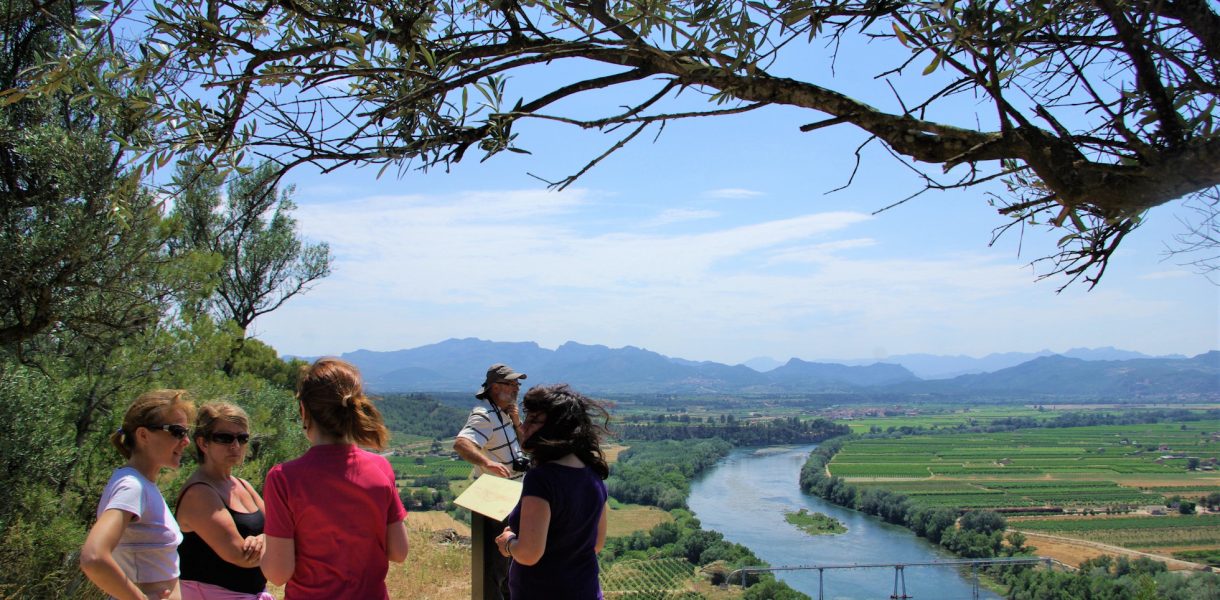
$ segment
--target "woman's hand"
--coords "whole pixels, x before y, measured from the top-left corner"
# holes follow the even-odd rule
[[[244,537],[242,550],[245,561],[257,564],[261,559],[265,550],[265,536],[262,534]]]
[[[501,555],[505,557],[512,557],[510,546],[513,540],[517,538],[517,535],[512,531],[510,527],[505,527],[503,531],[495,540],[496,545]]]

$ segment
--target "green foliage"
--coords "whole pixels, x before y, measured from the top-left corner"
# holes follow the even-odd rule
[[[835,534],[846,532],[846,527],[836,519],[820,512],[812,513],[802,507],[798,512],[789,512],[785,514],[785,520],[812,535]]]
[[[997,513],[989,511],[969,511],[961,516],[959,523],[960,529],[968,531],[974,531],[986,535],[990,535],[997,532],[1001,533],[1008,527],[1005,519]]]
[[[1115,559],[1104,555],[1083,563],[1077,571],[1067,572],[1048,570],[1027,570],[1011,580],[1011,588],[1006,598],[1012,600],[1054,600],[1066,598],[1087,598],[1091,600],[1197,600],[1203,598],[1214,598],[1220,589],[1220,576],[1214,573],[1196,573],[1184,574],[1167,572],[1164,564],[1144,557],[1133,560],[1122,557]]]
[[[20,513],[9,512],[22,505],[18,500],[28,491],[25,486],[48,486],[54,489],[64,483],[74,450],[72,430],[68,425],[65,407],[54,400],[55,394],[50,381],[40,373],[26,367],[11,366],[0,371],[0,476],[7,485],[0,485],[0,531]]]
[[[202,307],[220,321],[233,321],[243,333],[254,318],[275,310],[292,297],[307,290],[310,284],[330,274],[330,251],[327,243],[305,244],[298,236],[292,199],[294,189],[277,190],[279,167],[266,161],[250,171],[241,172],[229,182],[226,194],[221,194],[222,174],[196,156],[190,156],[179,163],[175,183],[180,192],[172,214],[178,231],[174,246],[177,252],[211,254],[219,258],[214,293],[202,300]]]
[[[428,394],[388,394],[378,399],[376,405],[381,412],[388,427],[396,433],[420,436],[443,441],[446,448],[451,447],[451,441],[464,424],[469,413],[468,409],[464,410],[443,404]]]
[[[4,508],[18,515],[0,529],[0,563],[5,566],[0,572],[0,596],[7,598],[67,598],[99,600],[104,596],[84,580],[74,559],[86,535],[86,522],[75,515],[53,510],[62,501],[58,493],[49,486],[26,485],[22,495]]]
[[[732,445],[720,439],[686,441],[633,442],[631,449],[621,454],[611,470],[611,474],[606,483],[610,494],[622,502],[651,505],[666,509],[684,507],[689,491],[690,479],[713,465],[730,451]]]
[[[254,338],[247,338],[241,345],[233,360],[232,371],[234,376],[247,375],[264,380],[281,389],[294,390],[297,378],[302,368],[308,366],[308,362],[294,358],[287,361],[280,359],[274,348]]]
[[[603,587],[608,592],[627,586],[629,581],[637,583],[642,579],[650,580],[649,593],[658,595],[646,597],[673,598],[680,588],[679,582],[690,579],[695,567],[714,566],[720,580],[730,571],[745,567],[766,566],[747,547],[724,540],[721,533],[703,530],[698,520],[683,508],[670,511],[675,520],[656,525],[650,532],[636,532],[631,535],[609,539],[599,557],[603,573]],[[747,591],[763,585],[753,598],[784,598],[803,599],[808,597],[792,590],[785,584],[777,582],[770,573],[752,572],[746,577]],[[738,585],[742,579],[735,577],[729,583]]]
[[[808,600],[808,596],[792,589],[785,584],[772,578],[761,582],[746,589],[742,596],[742,600]]]
[[[657,425],[621,424],[614,429],[617,436],[629,440],[678,440],[719,438],[737,446],[763,446],[768,445],[817,443],[833,437],[849,433],[849,427],[825,419],[801,420],[796,417],[775,419],[757,423],[696,424]]]
[[[88,86],[108,89],[125,100],[135,93],[121,84],[101,80],[109,54],[97,52],[93,82],[64,83],[37,93],[11,93],[0,100],[0,239],[0,348],[37,355],[26,345],[37,335],[53,334],[61,341],[79,336],[91,339],[141,331],[156,319],[167,288],[156,285],[165,266],[160,262],[164,239],[159,226],[159,200],[141,188],[138,176],[123,168],[123,146],[144,134],[143,123],[120,105],[96,101],[83,93]],[[22,90],[35,83],[41,64],[68,48],[76,17],[73,3],[55,3],[50,7],[22,0],[8,0],[0,32],[0,90]]]
[[[1191,550],[1174,552],[1174,557],[1183,560],[1201,563],[1208,565],[1214,568],[1220,567],[1220,549],[1212,549],[1208,550]]]

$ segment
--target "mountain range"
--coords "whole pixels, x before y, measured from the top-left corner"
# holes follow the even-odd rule
[[[895,395],[980,396],[1030,395],[1117,398],[1181,395],[1220,399],[1220,352],[1214,351],[1192,357],[1150,357],[1112,348],[1072,350],[1073,356],[1037,353],[1023,356],[1015,353],[992,355],[970,365],[960,357],[905,355],[867,364],[863,361],[810,362],[795,358],[763,371],[748,366],[685,360],[630,346],[617,348],[568,342],[551,351],[531,342],[497,342],[470,338],[454,339],[410,349],[386,352],[359,350],[340,356],[361,368],[369,389],[382,393],[415,391],[475,393],[489,364],[506,363],[529,376],[527,384],[567,382],[582,391],[605,394],[788,394],[861,393]],[[975,369],[984,364],[1004,365],[993,370],[946,377],[955,364]]]

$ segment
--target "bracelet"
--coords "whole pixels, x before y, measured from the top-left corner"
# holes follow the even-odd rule
[[[513,559],[513,553],[512,555],[511,545],[513,541],[517,539],[517,537],[515,534],[507,540],[505,545],[505,549],[510,559]]]

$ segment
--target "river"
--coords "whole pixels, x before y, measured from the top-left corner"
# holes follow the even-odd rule
[[[730,541],[744,545],[772,566],[909,563],[951,559],[952,555],[907,530],[800,492],[798,481],[799,471],[813,446],[785,446],[760,449],[737,449],[693,483],[688,505],[706,529],[720,532]],[[823,598],[840,600],[889,599],[895,590],[895,570],[891,568],[866,569],[830,569],[823,571]],[[906,595],[917,600],[950,600],[974,598],[970,576],[950,567],[909,566],[905,568]],[[849,528],[845,534],[810,536],[785,521],[785,514],[803,508],[833,516]],[[818,571],[781,571],[776,575],[790,586],[817,600],[820,596]],[[999,599],[996,594],[980,588],[978,598]]]

